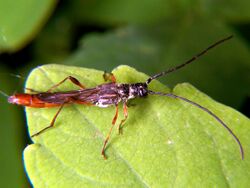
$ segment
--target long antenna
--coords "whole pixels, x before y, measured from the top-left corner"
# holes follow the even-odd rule
[[[238,138],[228,126],[216,115],[208,109],[186,98],[172,94],[173,93],[163,93],[159,92],[149,91],[149,94],[156,95],[167,96],[173,98],[177,98],[184,101],[189,103],[197,107],[206,112],[216,119],[223,127],[227,129],[227,130],[233,137],[239,146],[242,160],[244,159],[244,150],[242,145],[239,139]]]
[[[229,36],[225,38],[218,41],[211,45],[207,48],[190,59],[184,63],[175,67],[171,68],[167,70],[152,76],[149,78],[148,79],[146,82],[147,85],[153,80],[159,77],[163,76],[167,74],[175,71],[187,65],[196,60],[203,55],[208,51],[213,48],[219,45],[232,38],[234,36],[230,35],[232,36]]]
[[[3,95],[3,96],[8,98],[10,96],[4,92],[1,90],[0,89],[0,94]]]

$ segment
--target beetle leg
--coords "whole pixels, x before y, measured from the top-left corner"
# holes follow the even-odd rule
[[[121,134],[122,134],[122,127],[126,120],[128,116],[128,112],[127,105],[124,101],[123,105],[123,109],[124,119],[122,119],[118,127],[118,133]]]
[[[116,83],[116,79],[113,73],[109,73],[105,71],[103,75],[103,77],[105,81],[109,81],[113,83]]]
[[[116,105],[116,111],[112,121],[112,125],[110,129],[108,134],[107,135],[102,148],[101,154],[103,155],[104,159],[108,159],[107,158],[105,154],[105,149],[108,142],[110,138],[112,131],[113,128],[116,122],[118,115],[118,105]]]
[[[34,137],[39,135],[48,129],[54,127],[55,122],[59,114],[64,106],[65,103],[63,103],[60,107],[59,109],[53,118],[49,126],[48,126],[44,128],[38,132],[30,136],[33,137]]]
[[[75,77],[69,76],[67,77],[61,81],[57,84],[56,84],[53,86],[48,90],[46,91],[48,92],[52,92],[50,91],[56,88],[67,80],[69,79],[72,83],[78,86],[82,89],[83,89],[86,87],[79,82],[81,81],[78,81]]]

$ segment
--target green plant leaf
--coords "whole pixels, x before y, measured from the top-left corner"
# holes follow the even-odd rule
[[[57,1],[53,0],[38,1],[30,0],[12,0],[8,1],[0,1],[0,26],[1,24],[0,31],[0,52],[7,51],[13,51],[17,50],[26,44],[40,29],[52,11]]]
[[[75,105],[66,106],[59,115],[55,127],[32,139],[35,142],[24,150],[24,159],[27,172],[34,187],[161,187],[210,187],[214,186],[223,187],[247,187],[250,183],[249,175],[250,169],[249,155],[250,123],[249,119],[233,109],[216,102],[187,83],[175,85],[173,93],[190,99],[210,109],[228,124],[241,141],[245,150],[245,160],[241,160],[238,146],[230,134],[214,119],[203,111],[187,103],[171,98],[156,96],[132,100],[129,109],[129,116],[123,128],[123,135],[118,135],[115,128],[106,151],[108,159],[104,160],[101,154],[101,150],[105,136],[109,130],[115,109],[111,107],[107,108],[101,108],[93,106]],[[70,75],[76,77],[87,87],[94,87],[98,84],[103,84],[102,72],[91,69],[58,65],[45,65],[33,70],[28,79],[26,87],[41,91],[45,91],[50,87]],[[28,121],[29,133],[34,134],[49,124],[58,108],[46,108],[42,109],[26,108]],[[119,83],[144,82],[148,76],[127,66],[120,66],[113,71]],[[169,89],[155,80],[150,86],[150,90],[169,92]],[[63,91],[77,89],[71,83],[67,82],[57,89]],[[123,118],[121,105],[118,122]]]

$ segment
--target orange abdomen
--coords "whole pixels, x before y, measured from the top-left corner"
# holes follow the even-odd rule
[[[52,107],[59,106],[61,105],[59,104],[49,103],[42,101],[35,96],[37,95],[29,94],[16,94],[14,95],[13,95],[8,98],[8,102],[10,103],[19,105],[24,106],[36,108]]]

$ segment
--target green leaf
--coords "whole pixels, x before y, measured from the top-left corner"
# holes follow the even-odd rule
[[[13,51],[17,50],[22,47],[33,38],[34,35],[38,32],[45,22],[52,11],[57,1],[53,0],[38,1],[32,0],[11,0],[9,1],[0,1],[0,26],[1,24],[0,31],[0,52],[7,51]]]
[[[199,91],[188,83],[179,84],[173,89],[173,93],[190,99],[208,108],[220,117],[231,128],[241,141],[245,150],[245,159],[241,160],[238,146],[230,134],[214,119],[206,113],[188,103],[171,98],[156,96],[149,96],[145,98],[131,100],[129,110],[129,116],[123,128],[123,135],[118,135],[115,128],[106,151],[108,159],[104,160],[101,154],[101,150],[105,136],[109,130],[115,109],[111,107],[107,108],[101,108],[93,106],[75,105],[66,106],[59,115],[55,127],[38,136],[33,138],[34,143],[26,148],[24,152],[24,159],[27,172],[34,187],[85,187],[197,187],[201,186],[206,187],[216,186],[221,187],[247,187],[250,183],[249,175],[250,169],[250,148],[249,144],[250,132],[250,120],[233,109],[223,105],[215,101]],[[41,91],[45,91],[50,87],[70,75],[76,77],[87,87],[93,87],[104,82],[102,76],[103,72],[91,69],[58,65],[45,65],[33,70],[28,79],[26,87]],[[26,108],[29,131],[31,135],[49,125],[58,108],[46,108],[42,109]],[[119,83],[125,83],[144,82],[148,76],[127,66],[120,66],[113,71]],[[155,80],[150,86],[150,90],[169,92],[169,89]],[[67,82],[57,89],[63,91],[77,89],[71,83]],[[118,122],[123,118],[121,105]]]

